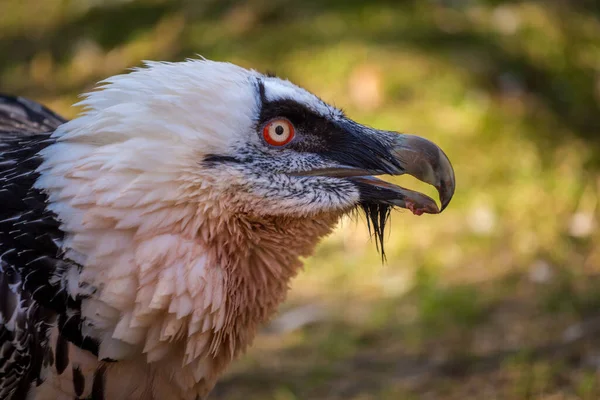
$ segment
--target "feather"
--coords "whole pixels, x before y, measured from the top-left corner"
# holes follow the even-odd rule
[[[377,250],[380,252],[383,262],[386,258],[384,244],[384,236],[386,227],[393,207],[389,205],[364,203],[360,206],[366,217],[369,233],[374,237]]]
[[[0,399],[25,399],[30,388],[41,382],[51,364],[56,364],[56,371],[64,371],[69,361],[67,340],[78,340],[81,334],[68,323],[64,323],[64,333],[53,347],[49,342],[49,328],[56,319],[56,312],[78,314],[79,300],[67,297],[64,284],[74,285],[73,279],[55,279],[72,267],[58,257],[64,237],[55,215],[45,208],[47,195],[34,186],[42,160],[38,153],[54,142],[49,134],[66,121],[37,103],[22,98],[0,95],[0,205],[0,299]],[[51,347],[56,348],[56,354],[52,354]]]

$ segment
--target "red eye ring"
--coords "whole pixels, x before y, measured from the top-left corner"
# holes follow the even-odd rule
[[[293,124],[288,120],[284,118],[275,118],[266,124],[263,129],[263,136],[265,140],[269,145],[276,146],[282,146],[287,144],[293,139],[295,134],[295,130]]]

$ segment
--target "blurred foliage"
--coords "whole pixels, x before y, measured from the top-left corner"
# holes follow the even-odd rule
[[[214,399],[496,399],[600,399],[600,342],[596,337],[600,328],[600,232],[598,228],[598,207],[600,155],[600,3],[596,0],[371,0],[179,0],[5,0],[0,3],[0,91],[29,96],[72,118],[78,111],[70,106],[99,80],[141,64],[143,59],[178,60],[198,54],[285,76],[343,108],[351,117],[377,127],[421,134],[439,143],[454,162],[458,184],[456,198],[442,215],[418,217],[396,212],[388,238],[388,261],[383,267],[361,219],[347,219],[307,262],[306,271],[297,278],[281,314],[216,389]],[[432,191],[408,177],[396,180],[432,195]],[[305,323],[290,327],[285,317],[295,312]]]

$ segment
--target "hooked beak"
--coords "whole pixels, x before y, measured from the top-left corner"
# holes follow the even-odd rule
[[[367,204],[384,204],[402,207],[410,210],[418,216],[424,213],[437,214],[444,210],[452,199],[455,189],[455,177],[453,168],[448,158],[440,148],[429,140],[417,136],[384,131],[370,131],[369,144],[373,144],[374,135],[380,138],[377,148],[370,152],[363,149],[363,160],[368,153],[368,160],[364,160],[365,167],[361,166],[361,161],[357,160],[350,165],[299,172],[294,175],[303,176],[324,176],[342,178],[352,181],[359,189],[361,196],[361,202]],[[440,208],[430,196],[386,182],[372,176],[384,174],[397,175],[408,174],[423,182],[430,184],[437,189],[441,204]],[[361,135],[352,135],[347,139],[357,141],[356,145],[360,146]]]
[[[446,208],[454,195],[455,187],[455,176],[453,168],[448,158],[441,148],[430,141],[421,137],[413,135],[399,135],[393,152],[406,173],[424,182],[434,186],[438,192],[441,204],[440,212]]]

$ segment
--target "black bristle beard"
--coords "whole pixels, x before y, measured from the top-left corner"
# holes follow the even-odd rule
[[[385,204],[365,203],[361,203],[359,207],[364,213],[366,217],[368,229],[370,234],[375,240],[377,250],[381,255],[383,263],[386,259],[384,244],[384,237],[386,225],[389,220],[393,206]]]

